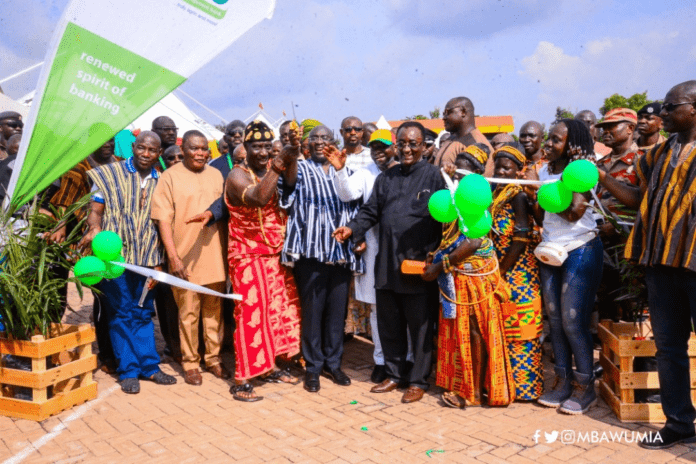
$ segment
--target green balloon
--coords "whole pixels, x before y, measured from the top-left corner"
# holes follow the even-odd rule
[[[558,181],[543,185],[539,188],[537,197],[539,205],[546,211],[552,213],[559,213],[566,210],[571,204],[573,196],[573,192],[568,189],[562,182]]]
[[[479,217],[492,203],[492,191],[489,182],[482,176],[478,174],[469,174],[460,181],[455,196],[455,203],[459,211],[462,216],[474,216]]]
[[[436,221],[444,223],[448,223],[454,221],[457,217],[457,213],[453,203],[449,190],[443,189],[445,190],[439,190],[432,194],[429,200],[428,205],[429,212]]]
[[[102,231],[95,236],[92,242],[92,248],[95,256],[105,261],[111,261],[116,259],[120,255],[123,244],[121,238],[115,232],[109,231]]]
[[[492,217],[489,211],[486,210],[481,214],[477,216],[468,215],[463,217],[463,227],[460,221],[460,231],[469,238],[474,239],[486,236],[491,229],[492,225]]]
[[[95,256],[86,256],[77,261],[74,267],[74,274],[84,285],[94,285],[98,283],[103,279],[106,268],[105,262]]]
[[[114,279],[119,277],[125,272],[125,268],[117,265],[111,264],[111,262],[105,262],[105,270],[104,277],[107,279]],[[113,261],[122,263],[126,262],[123,256],[118,256],[118,258],[111,261]]]
[[[597,167],[591,162],[587,160],[577,160],[572,162],[564,169],[561,180],[566,187],[573,192],[582,193],[589,191],[598,183],[599,175]]]

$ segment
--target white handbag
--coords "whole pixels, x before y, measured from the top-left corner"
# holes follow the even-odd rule
[[[540,243],[534,250],[534,254],[542,263],[553,266],[561,266],[568,256],[569,252],[578,248],[596,237],[596,232],[592,231],[578,237],[574,240],[565,245],[546,241]]]

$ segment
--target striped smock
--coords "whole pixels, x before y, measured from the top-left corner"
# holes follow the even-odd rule
[[[105,206],[102,221],[102,229],[112,231],[118,234],[123,241],[123,253],[126,263],[150,267],[160,265],[163,261],[161,245],[156,226],[150,217],[152,196],[159,176],[156,170],[152,169],[151,175],[143,181],[134,167],[132,157],[124,161],[106,165],[91,170],[86,173],[93,182],[98,194],[94,196],[94,201],[103,202]]]
[[[637,219],[626,245],[626,258],[636,260],[642,265],[661,265],[684,268],[696,272],[696,146],[691,145],[689,154],[681,161],[673,158],[673,148],[677,141],[675,135],[662,144],[657,145],[637,161],[636,170],[643,194]]]
[[[340,245],[331,234],[338,228],[346,225],[356,214],[360,205],[360,201],[342,202],[338,196],[335,186],[336,171],[331,165],[327,174],[319,163],[310,159],[298,162],[297,180],[293,189],[283,184],[283,179],[279,181],[281,193],[280,206],[288,211],[287,233],[282,253],[282,262],[296,261],[299,257],[312,258],[323,263],[340,264],[355,272],[364,273],[362,259],[354,255],[347,241]]]

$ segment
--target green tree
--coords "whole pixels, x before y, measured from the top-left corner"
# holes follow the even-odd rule
[[[403,119],[405,120],[424,120],[428,119],[427,117],[421,114],[416,114],[418,115],[408,116]]]
[[[562,119],[573,119],[574,115],[572,111],[568,108],[557,107],[556,110],[555,118],[554,122],[558,122]]]
[[[616,93],[605,99],[604,104],[600,109],[600,114],[605,115],[610,110],[616,108],[627,108],[632,109],[637,112],[645,105],[653,102],[654,101],[647,98],[647,91],[641,93],[637,93],[629,97],[628,98]]]
[[[438,119],[440,116],[440,107],[436,106],[435,106],[434,110],[429,112],[430,118],[431,119]]]

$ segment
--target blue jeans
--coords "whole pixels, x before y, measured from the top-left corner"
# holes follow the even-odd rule
[[[696,317],[696,273],[684,269],[664,266],[651,266],[646,269],[646,277],[651,323],[657,351],[656,355],[662,407],[667,419],[666,426],[680,433],[689,433],[694,431],[694,422],[696,414],[691,397],[690,374],[690,366],[688,354],[688,341],[692,331],[692,324]]]
[[[551,338],[557,369],[563,369],[570,374],[572,367],[572,357],[574,357],[577,371],[582,374],[593,375],[593,343],[590,331],[590,321],[596,295],[601,279],[603,264],[603,247],[600,239],[596,237],[570,253],[561,266],[551,266],[540,263],[543,303],[548,317],[551,330]]]

